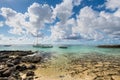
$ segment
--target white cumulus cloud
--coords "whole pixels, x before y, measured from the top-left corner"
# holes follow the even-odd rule
[[[109,13],[104,11],[98,12],[94,11],[92,8],[88,7],[85,7],[81,9],[80,12],[80,13],[77,18],[77,25],[74,29],[74,32],[78,32],[79,33],[83,36],[87,38],[95,39],[99,39],[100,37],[100,39],[104,38],[105,35],[110,37],[110,35],[114,33],[115,32],[119,32],[120,30],[120,18],[119,16],[113,13]],[[114,34],[115,36],[118,34]],[[113,38],[115,37],[113,36],[111,37]],[[116,13],[118,11],[114,12]]]
[[[51,39],[54,40],[62,40],[71,36],[72,36],[72,29],[75,25],[75,20],[74,19],[71,19],[67,20],[68,21],[64,24],[63,24],[60,22],[59,22],[54,26],[51,27]]]
[[[4,17],[6,17],[4,18],[6,19],[5,24],[12,28],[10,30],[9,32],[15,34],[22,35],[20,34],[24,33],[22,24],[24,21],[24,15],[22,13],[18,13],[15,11],[9,8],[3,8],[5,7],[1,8],[1,13],[2,11],[1,15]]]
[[[4,22],[2,21],[0,21],[0,26],[1,28],[4,24]]]
[[[80,5],[82,0],[73,0],[73,4],[76,6],[79,6]]]
[[[120,8],[120,0],[107,0],[106,4],[106,8],[114,10],[117,8]]]
[[[12,28],[8,31],[13,34],[17,34],[19,35],[23,34],[27,32],[27,33],[31,33],[31,34],[35,35],[38,33],[36,32],[44,28],[45,23],[49,23],[48,22],[50,23],[52,20],[51,15],[52,17],[52,10],[50,6],[46,4],[42,5],[37,3],[33,3],[29,8],[28,6],[28,12],[24,13],[26,14],[19,13],[14,10],[10,8],[1,8],[1,15],[6,18],[5,24],[9,26],[10,27]]]
[[[82,0],[62,0],[64,1],[59,4],[57,4],[55,8],[51,8],[48,4],[43,4],[34,3],[28,7],[28,10],[24,13],[20,13],[15,11],[15,10],[8,8],[4,8],[4,7],[0,9],[1,13],[0,14],[6,19],[4,23],[5,24],[9,26],[10,28],[9,32],[13,34],[18,34],[18,35],[30,33],[31,34],[35,37],[38,31],[40,37],[44,37],[42,36],[45,34],[39,31],[43,30],[48,28],[45,28],[45,23],[50,23],[55,22],[55,24],[54,25],[50,25],[50,32],[49,36],[44,36],[48,41],[48,37],[49,38],[53,40],[59,40],[74,39],[78,39],[95,40],[99,40],[107,38],[105,36],[112,38],[118,39],[120,34],[120,13],[119,2],[115,0],[108,0],[105,5],[107,6],[105,7],[113,10],[116,8],[118,8],[115,12],[111,13],[110,12],[102,11],[99,12],[94,10],[90,7],[86,6],[81,9],[80,10],[78,15],[76,15],[76,19],[72,17],[73,13],[73,9],[75,5],[76,6],[80,5],[81,1]],[[0,26],[1,24],[3,27],[3,22],[0,22]],[[55,20],[57,18],[60,20]]]
[[[67,1],[69,0],[63,0],[63,2],[59,4],[57,4],[55,8],[53,10],[54,16],[59,18],[61,20],[61,24],[62,22],[64,24],[72,14],[73,4],[72,5],[72,0]]]
[[[28,15],[27,19],[28,17],[28,21],[25,22],[24,25],[28,31],[29,32],[30,32],[34,35],[36,35],[36,32],[44,28],[45,24],[45,23],[49,23],[52,22],[52,10],[50,6],[46,4],[42,5],[37,3],[33,3],[28,9],[28,12],[26,14]]]

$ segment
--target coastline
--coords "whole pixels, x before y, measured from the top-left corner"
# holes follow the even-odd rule
[[[120,48],[120,44],[118,45],[99,45],[96,47],[103,48]]]
[[[79,54],[70,53],[68,54],[57,54],[51,53],[41,52],[23,51],[0,51],[0,62],[1,60],[0,67],[0,79],[7,79],[9,78],[11,80],[100,80],[98,79],[105,80],[119,80],[120,78],[120,55],[114,56],[109,54],[109,55],[102,54],[98,53]]]

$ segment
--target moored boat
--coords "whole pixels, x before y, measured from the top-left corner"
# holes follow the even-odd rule
[[[10,47],[12,45],[2,45],[5,47]]]
[[[52,48],[53,46],[52,45],[42,44],[35,44],[37,45],[33,45],[33,47],[38,48]]]
[[[59,46],[59,48],[66,49],[69,47],[67,46]]]

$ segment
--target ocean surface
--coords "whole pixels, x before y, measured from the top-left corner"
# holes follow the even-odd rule
[[[69,48],[65,49],[59,48],[60,47],[56,45],[54,46],[52,47],[54,48],[36,48],[31,45],[13,45],[9,47],[6,47],[1,45],[0,47],[0,51],[5,50],[21,50],[28,51],[29,50],[34,51],[38,51],[51,52],[60,53],[58,54],[63,53],[78,53],[82,54],[89,53],[96,53],[109,54],[116,55],[120,55],[120,49],[118,48],[99,48],[95,46],[91,46],[77,45],[71,45],[67,47]]]

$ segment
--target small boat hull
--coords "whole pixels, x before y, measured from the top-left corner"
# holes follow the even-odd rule
[[[33,45],[33,47],[38,48],[52,48],[54,46],[50,45],[43,45],[39,44],[41,45]]]
[[[10,47],[12,45],[2,45],[5,47]]]
[[[65,49],[69,48],[66,46],[59,46],[59,48]]]

